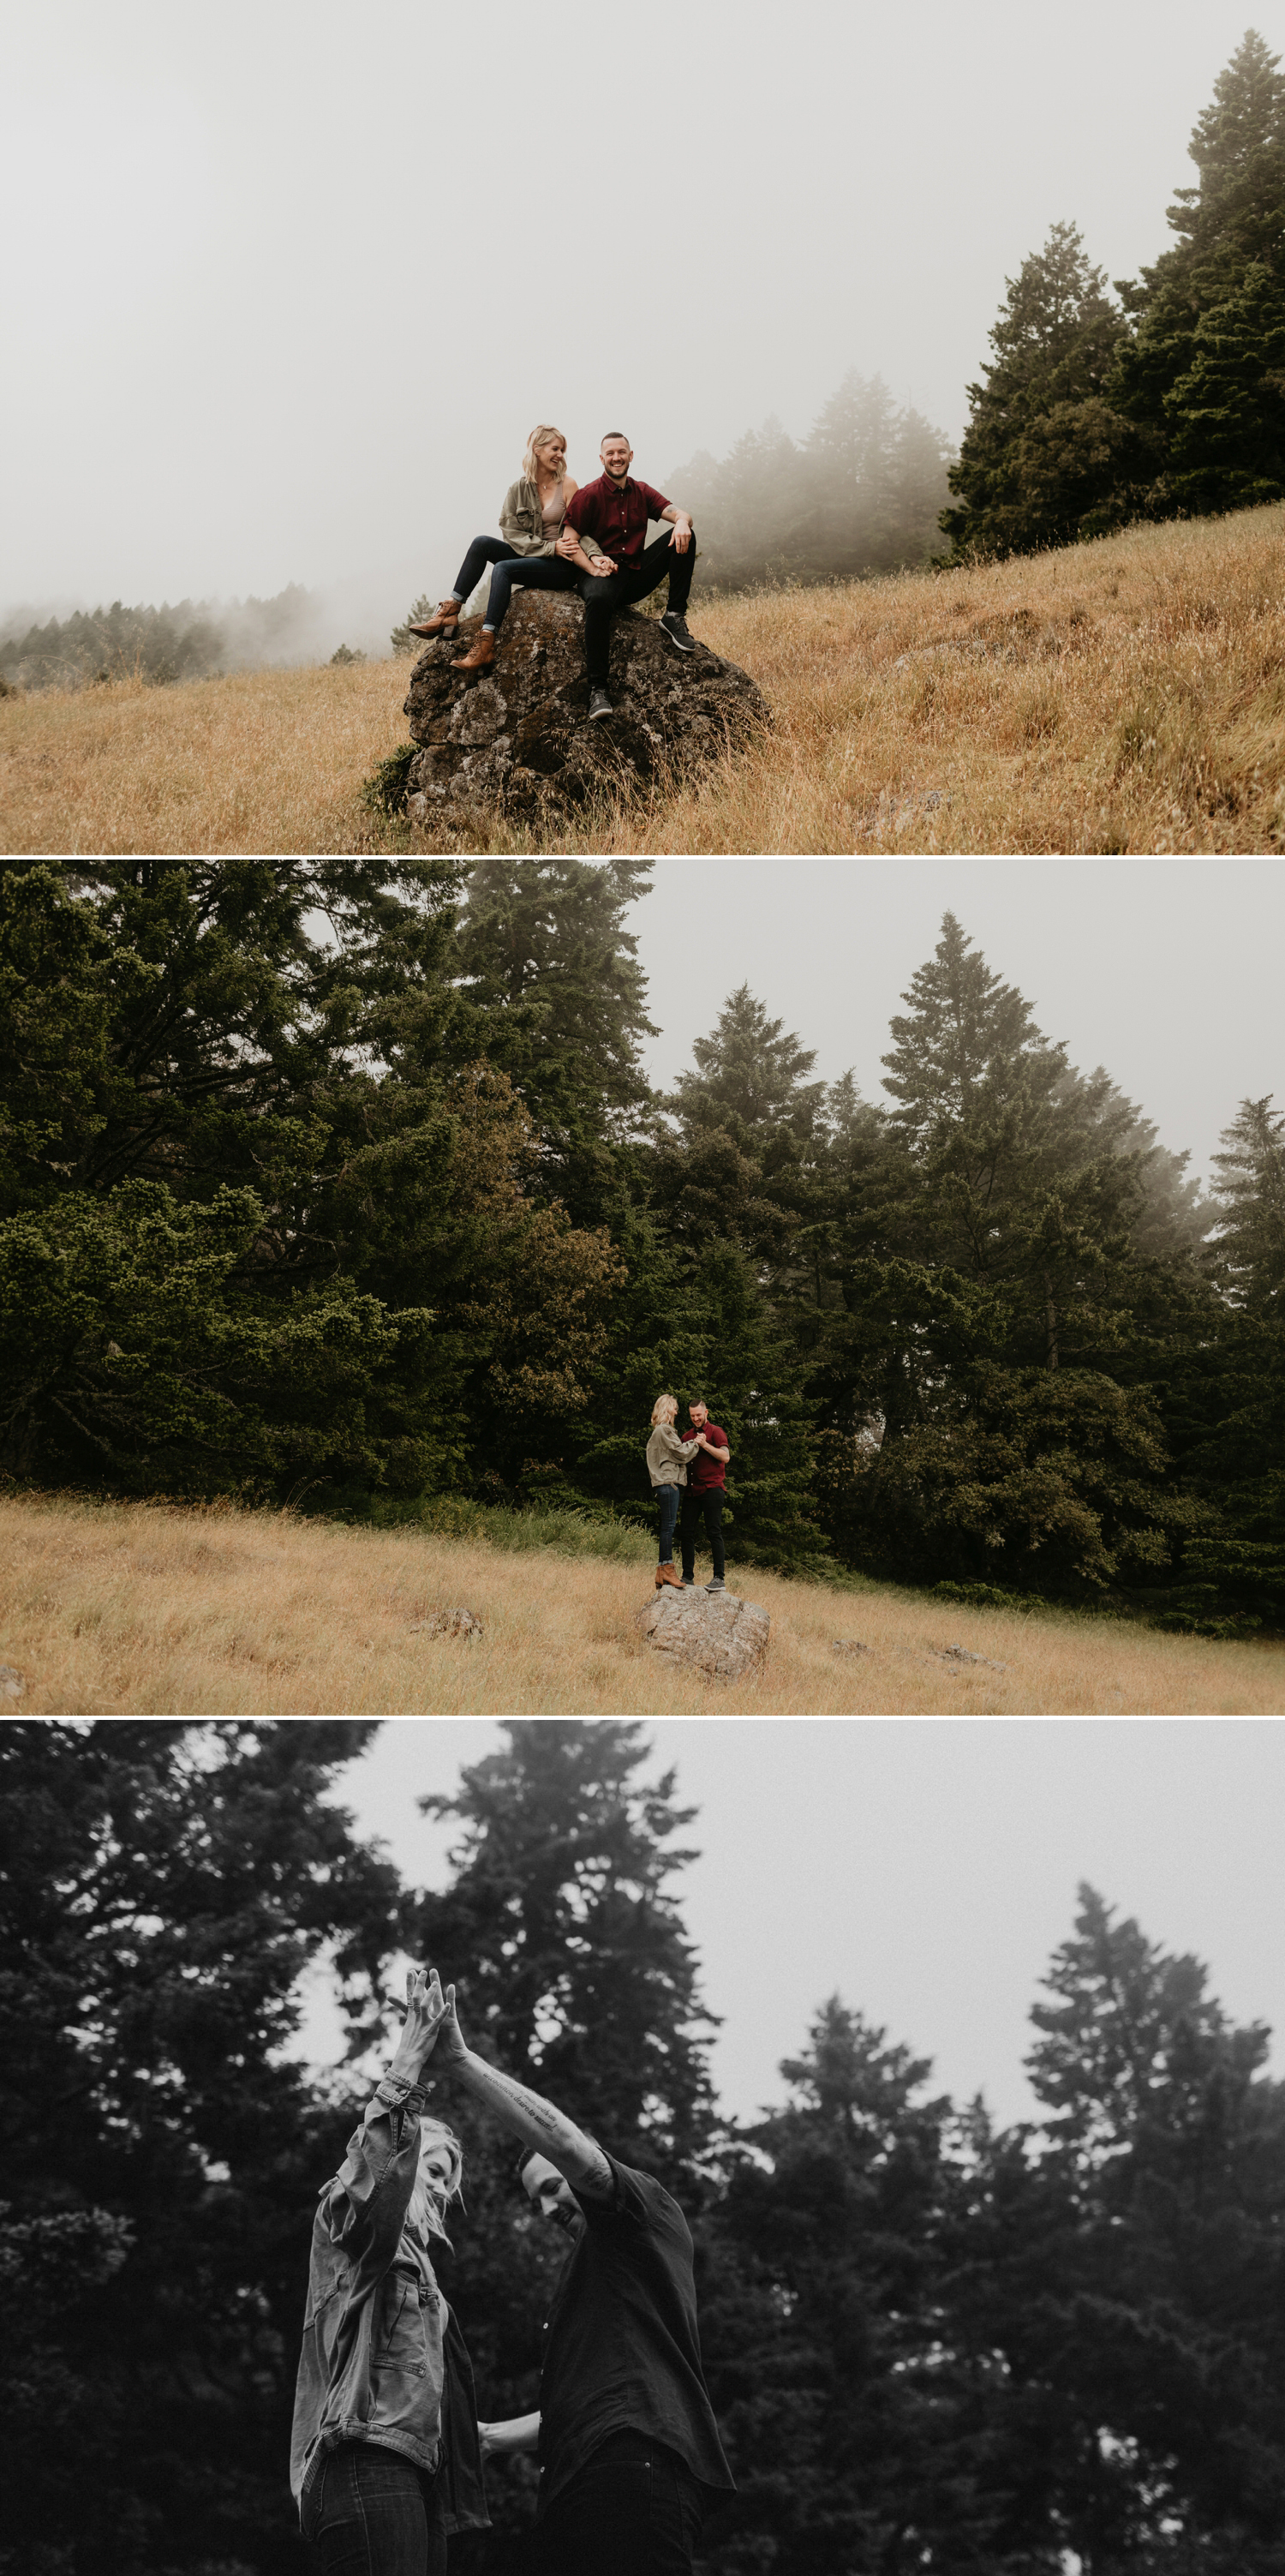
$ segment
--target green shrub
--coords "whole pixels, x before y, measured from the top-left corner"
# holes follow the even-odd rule
[[[373,772],[362,782],[361,801],[371,811],[391,818],[403,809],[406,799],[410,766],[416,755],[417,745],[407,741],[377,765]]]

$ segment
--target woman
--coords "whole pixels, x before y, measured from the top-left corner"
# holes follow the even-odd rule
[[[349,2144],[341,2172],[323,2188],[313,2226],[310,2275],[292,2435],[291,2480],[303,2531],[323,2569],[342,2576],[444,2576],[448,2533],[488,2525],[471,2369],[462,2337],[437,2285],[429,2252],[431,2241],[445,2242],[444,2212],[461,2191],[462,2156],[458,2141],[441,2122],[423,2117],[422,2075],[443,2018],[423,1971],[408,1973],[406,2016],[397,2051]]]
[[[565,471],[566,439],[552,425],[540,424],[530,433],[519,479],[508,488],[500,515],[502,539],[480,536],[472,541],[458,575],[455,589],[442,599],[433,617],[408,629],[411,634],[429,638],[456,634],[460,610],[489,564],[493,569],[485,620],[469,653],[455,657],[454,668],[483,671],[494,664],[496,636],[507,612],[513,586],[574,591],[578,576],[571,558],[581,546],[592,556],[602,552],[594,540],[563,533],[564,510],[579,486]]]
[[[678,1409],[676,1398],[664,1393],[656,1399],[651,1418],[653,1427],[646,1451],[648,1469],[660,1508],[659,1559],[655,1580],[657,1588],[669,1584],[682,1589],[682,1579],[673,1564],[673,1540],[681,1499],[681,1489],[686,1485],[688,1463],[696,1455],[698,1443],[694,1436],[687,1442],[681,1441],[673,1427]]]

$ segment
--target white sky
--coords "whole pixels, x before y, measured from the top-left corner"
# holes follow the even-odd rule
[[[779,859],[661,860],[653,888],[629,916],[649,983],[649,1016],[663,1032],[647,1049],[650,1078],[663,1087],[689,1062],[692,1040],[711,1031],[725,999],[742,981],[818,1055],[814,1075],[834,1080],[851,1065],[867,1099],[887,1104],[881,1085],[889,1022],[916,969],[931,957],[944,911],[953,908],[992,969],[1023,992],[1047,1036],[1068,1041],[1071,1061],[1086,1073],[1100,1063],[1157,1124],[1164,1145],[1193,1153],[1192,1169],[1207,1177],[1209,1158],[1243,1098],[1271,1094],[1285,1107],[1279,959],[1285,954],[1285,865],[1281,860]]]
[[[1235,2020],[1285,2023],[1285,1876],[1280,1866],[1285,1727],[1276,1720],[756,1720],[732,1718],[649,1721],[654,1770],[677,1765],[679,1800],[702,1810],[684,1836],[702,1855],[674,1884],[701,1960],[704,2000],[724,2018],[712,2061],[722,2107],[746,2117],[783,2094],[777,2063],[801,2050],[815,2008],[833,1991],[935,2065],[935,2083],[962,2102],[979,2089],[1004,2121],[1034,2112],[1020,2065],[1033,2037],[1027,2016],[1053,1949],[1071,1935],[1077,1882],[1085,1878],[1167,1950],[1193,1951],[1210,1965],[1210,1989]],[[335,1791],[363,1831],[384,1836],[405,1878],[417,1885],[445,1885],[452,1833],[417,1816],[417,1795],[455,1787],[460,1771],[504,1742],[492,1720],[389,1720]],[[334,2025],[318,2002],[305,2031],[308,2054],[321,2058],[333,2044]]]
[[[0,287],[8,392],[0,428],[0,614],[14,606],[273,593],[289,582],[338,586],[351,639],[379,643],[416,591],[443,587],[475,529],[489,529],[537,417],[563,425],[582,480],[607,426],[625,426],[653,482],[776,413],[797,437],[853,365],[957,437],[1005,283],[1058,219],[1075,219],[1111,277],[1132,274],[1166,245],[1165,206],[1192,175],[1186,139],[1245,28],[1246,0],[1082,0],[1072,17],[1048,0],[921,0],[890,10],[859,0],[654,0],[635,12],[446,0],[227,0],[207,11],[156,0],[45,0],[7,15],[0,123]],[[1283,0],[1264,0],[1254,19],[1271,46],[1285,49]]]

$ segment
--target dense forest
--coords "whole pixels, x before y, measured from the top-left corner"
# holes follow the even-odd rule
[[[642,1447],[656,1392],[705,1393],[731,1437],[729,1554],[813,1574],[843,1567],[969,1597],[1101,1603],[1216,1635],[1285,1625],[1285,1119],[1268,1098],[1233,1104],[1209,1203],[1105,1069],[1081,1072],[950,915],[890,1026],[884,1108],[814,1076],[814,1053],[745,988],[730,994],[668,1099],[650,1091],[640,1053],[650,1027],[629,913],[651,883],[646,862],[391,860],[10,863],[0,874],[0,1471],[43,1487],[268,1501],[310,1511],[465,1526],[491,1506],[649,1516]]]
[[[1218,80],[1189,142],[1199,184],[1177,189],[1167,218],[1175,241],[1136,281],[1117,281],[1115,299],[1072,223],[1058,223],[1009,286],[991,341],[994,357],[970,392],[971,418],[949,483],[959,500],[941,519],[957,560],[1021,551],[1101,534],[1132,520],[1222,511],[1285,499],[1285,77],[1260,35],[1251,30]]]
[[[744,2128],[720,2119],[705,2058],[710,2025],[674,1884],[692,1823],[673,1774],[656,1781],[635,1724],[511,1722],[503,1748],[424,1801],[459,1829],[445,1887],[409,1889],[326,1793],[375,1729],[367,1722],[9,1721],[0,1733],[0,2079],[5,2139],[0,2261],[7,2291],[0,2568],[15,2576],[305,2576],[287,2486],[288,2431],[313,2209],[395,2026],[396,1959],[429,1956],[457,1981],[468,2036],[678,2193],[696,2236],[704,2359],[739,2491],[707,2527],[701,2564],[724,2576],[1280,2576],[1285,2566],[1285,2089],[1264,2073],[1268,2033],[1230,2024],[1195,1958],[1167,1954],[1088,1886],[1034,2002],[1028,2068],[1040,2116],[1009,2131],[933,2089],[930,2066],[837,1995],[816,2004],[773,2108]],[[443,2082],[432,2099],[465,2138],[466,2202],[443,2279],[470,2341],[484,2412],[503,2416],[536,2400],[540,2320],[562,2248],[532,2217],[513,2176],[511,2144]],[[491,2472],[492,2531],[451,2546],[463,2576],[521,2576],[533,2473],[520,2461]],[[315,2080],[290,2052],[308,1963],[333,1974],[348,2022],[350,2061]]]

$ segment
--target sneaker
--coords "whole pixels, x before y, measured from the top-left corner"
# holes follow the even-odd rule
[[[695,642],[691,636],[684,616],[674,611],[667,611],[659,621],[660,629],[677,650],[685,654],[695,652]]]
[[[703,1587],[709,1593],[723,1593],[726,1589],[725,1579],[720,1578],[714,1578]]]
[[[596,721],[611,717],[613,710],[612,702],[605,688],[595,687],[591,689],[588,713],[589,721]]]
[[[694,1576],[688,1576],[684,1575],[682,1579],[682,1588],[695,1588],[695,1580]]]

